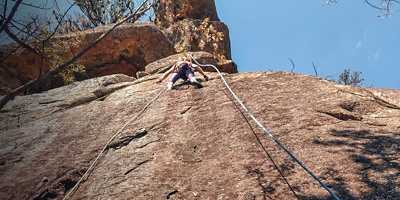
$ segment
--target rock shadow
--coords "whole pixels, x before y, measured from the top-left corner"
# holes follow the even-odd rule
[[[361,176],[361,183],[369,188],[369,192],[363,192],[361,196],[354,196],[345,185],[348,185],[341,175],[336,172],[334,178],[337,184],[328,185],[331,189],[335,191],[337,196],[342,199],[398,199],[400,196],[399,182],[400,170],[399,156],[400,150],[400,138],[395,136],[400,134],[400,133],[388,134],[383,131],[372,134],[371,132],[364,130],[359,131],[349,130],[332,130],[332,135],[337,138],[333,140],[314,140],[314,143],[325,146],[338,148],[347,151],[353,163],[346,163],[346,165],[357,167],[359,171],[355,176]],[[306,197],[303,199],[319,199],[321,198]],[[333,170],[330,167],[326,173],[328,173],[329,169]]]

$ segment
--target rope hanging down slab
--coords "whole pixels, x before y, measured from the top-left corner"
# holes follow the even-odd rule
[[[323,187],[329,192],[334,199],[339,200],[339,198],[317,177],[304,165],[286,148],[262,125],[253,115],[242,102],[231,89],[218,69],[218,68],[211,64],[199,64],[195,58],[191,55],[189,54],[190,57],[194,60],[196,64],[202,67],[213,67],[217,72],[223,81],[227,88],[237,101],[242,107],[246,112],[265,133],[274,141],[297,163],[308,173]]]
[[[112,141],[116,137],[132,122],[136,120],[138,116],[142,114],[153,102],[157,100],[166,89],[167,88],[163,88],[160,92],[143,107],[140,111],[127,122],[124,125],[119,131],[114,134],[104,146],[103,148],[94,161],[90,166],[88,169],[75,185],[67,194],[63,199],[64,200],[65,200],[74,193],[85,177],[87,177],[89,174],[93,169],[95,165],[103,153],[107,148],[108,146]]]

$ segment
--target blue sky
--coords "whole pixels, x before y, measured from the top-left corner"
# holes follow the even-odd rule
[[[337,80],[340,73],[346,69],[362,72],[361,77],[365,79],[363,83],[363,87],[372,87],[400,89],[400,13],[391,17],[383,19],[376,16],[381,12],[371,8],[361,0],[343,1],[325,6],[320,6],[327,1],[305,0],[307,1],[288,0],[284,1],[278,0],[267,1],[263,0],[242,1],[234,0],[215,0],[219,19],[229,27],[233,60],[237,63],[239,72],[260,71],[291,71],[293,66],[289,58],[293,60],[295,66],[293,73],[315,75],[313,63],[316,67],[319,76],[324,78],[331,76]]]
[[[232,56],[233,60],[237,63],[239,72],[260,71],[291,71],[293,66],[289,58],[294,61],[295,67],[293,73],[315,75],[313,63],[316,67],[319,76],[324,78],[331,77],[337,80],[340,73],[346,69],[362,72],[361,77],[364,78],[363,86],[372,87],[400,89],[400,13],[391,17],[383,19],[376,16],[382,13],[375,9],[371,9],[363,0],[354,0],[348,1],[342,0],[326,6],[321,6],[327,0],[307,0],[303,1],[293,0],[273,0],[269,1],[263,0],[242,1],[236,0],[215,0],[219,19],[229,27],[230,33]],[[58,1],[61,8],[66,9],[69,1]],[[23,6],[18,14],[26,12]],[[27,0],[27,2],[36,2],[36,0]]]

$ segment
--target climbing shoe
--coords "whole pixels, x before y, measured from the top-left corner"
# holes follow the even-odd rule
[[[201,84],[197,82],[193,82],[194,85],[196,89],[199,89],[203,87],[203,85],[201,85]]]

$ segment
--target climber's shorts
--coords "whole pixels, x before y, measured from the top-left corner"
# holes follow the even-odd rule
[[[181,73],[177,72],[173,72],[170,78],[170,82],[176,83],[175,82],[180,78],[181,78],[186,81],[187,80],[193,77],[194,77],[194,72],[191,70],[185,70],[185,71]]]

